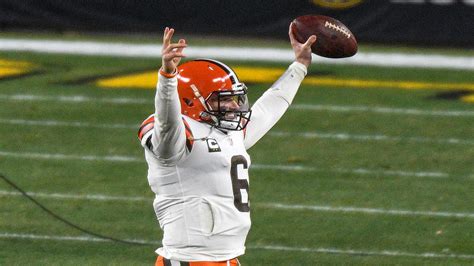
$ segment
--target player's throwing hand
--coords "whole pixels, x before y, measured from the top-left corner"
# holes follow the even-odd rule
[[[317,36],[313,35],[308,38],[305,43],[300,43],[296,38],[293,30],[294,24],[293,21],[290,25],[289,30],[289,34],[290,42],[292,46],[295,56],[296,61],[303,64],[308,68],[311,63],[312,56],[311,45],[312,45],[316,42]]]
[[[170,74],[174,72],[179,64],[181,58],[186,57],[183,53],[184,48],[188,46],[187,45],[184,39],[180,39],[178,43],[171,43],[171,40],[174,33],[174,29],[172,28],[166,27],[164,33],[163,37],[162,56],[162,70],[166,73]]]

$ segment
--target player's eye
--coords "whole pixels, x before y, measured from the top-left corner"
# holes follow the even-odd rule
[[[224,96],[223,98],[222,96],[222,101],[225,102],[230,102],[238,100],[234,98],[236,97],[234,96]]]

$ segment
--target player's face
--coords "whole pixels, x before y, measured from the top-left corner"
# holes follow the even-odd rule
[[[241,89],[229,91],[217,91],[212,93],[205,102],[207,108],[208,114],[212,115],[217,123],[217,127],[224,129],[237,130],[242,130],[248,123],[251,113],[246,92],[246,89],[242,83]]]
[[[240,107],[238,103],[238,96],[221,96],[220,98],[220,103],[217,96],[215,97],[211,97],[208,102],[213,111],[214,110],[223,112],[230,111],[235,111],[239,110]],[[226,113],[226,119],[233,119],[235,115],[232,113]]]

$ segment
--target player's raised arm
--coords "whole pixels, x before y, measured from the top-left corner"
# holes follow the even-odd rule
[[[245,141],[245,146],[247,149],[251,147],[272,128],[283,115],[293,100],[302,81],[306,75],[308,66],[311,64],[311,46],[316,40],[316,36],[313,35],[308,38],[305,43],[301,43],[296,40],[293,30],[294,24],[290,23],[289,34],[290,41],[295,57],[295,61],[288,69],[255,103],[252,107],[252,116],[250,122],[248,123]]]
[[[155,123],[151,140],[151,149],[161,162],[168,164],[173,164],[184,154],[186,145],[186,139],[185,130],[181,114],[180,103],[177,90],[177,68],[182,57],[184,57],[183,50],[187,45],[184,39],[180,39],[178,43],[172,43],[172,38],[174,33],[174,29],[166,27],[163,37],[162,58],[162,66],[159,71],[158,77],[158,81],[155,99],[155,112],[154,117]]]

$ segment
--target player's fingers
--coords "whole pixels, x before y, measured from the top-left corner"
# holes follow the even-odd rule
[[[289,27],[289,31],[288,35],[289,33],[290,42],[292,45],[296,43],[297,43],[296,39],[294,35],[294,26],[295,28],[294,22],[291,22]]]
[[[168,47],[164,49],[162,53],[164,54],[168,54],[176,52],[181,52],[185,47],[186,49],[186,45],[182,46],[181,45],[177,46],[173,44],[169,44],[171,45],[169,46]]]
[[[163,57],[164,62],[172,62],[170,61],[177,62],[178,62],[183,58],[187,56],[182,53],[174,52],[172,53],[170,53],[164,56]]]
[[[311,35],[308,39],[303,45],[303,46],[307,47],[311,47],[311,45],[313,45],[315,43],[317,39],[316,35]]]
[[[169,27],[165,27],[163,34],[163,41],[164,41],[169,30]]]
[[[187,46],[187,44],[185,43],[171,43],[173,44],[169,44],[166,48],[165,51],[167,52],[177,48],[183,48]]]
[[[165,45],[167,41],[167,37],[169,32],[169,27],[166,27],[163,34],[163,44]]]
[[[186,57],[187,56],[182,53],[183,52],[178,52],[176,51],[171,53],[173,59]]]
[[[168,33],[167,39],[168,45],[171,41],[172,37],[174,33],[174,29],[172,28],[171,27]]]
[[[178,44],[182,44],[186,45],[186,46],[182,47],[177,48],[176,51],[177,52],[181,52],[183,51],[185,47],[187,47],[187,44],[186,43],[184,39],[180,39],[178,43]]]
[[[170,44],[172,36],[173,36],[174,30],[173,28],[170,28],[165,35],[163,43],[165,44],[163,45],[167,45],[166,46]]]

